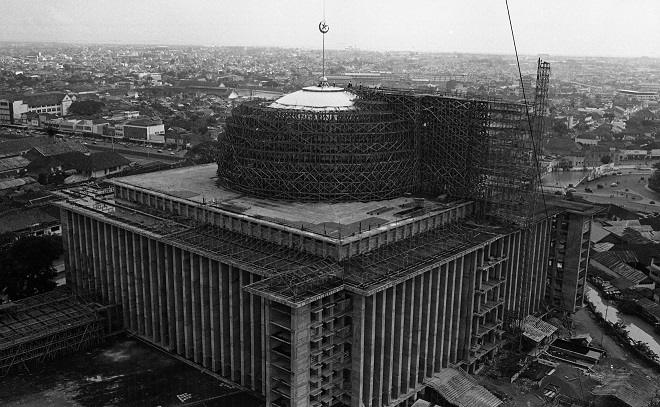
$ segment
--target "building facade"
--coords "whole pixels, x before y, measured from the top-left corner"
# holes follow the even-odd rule
[[[238,107],[228,125],[218,163],[113,179],[111,192],[101,191],[98,197],[67,195],[67,202],[61,202],[68,280],[75,286],[96,291],[104,301],[121,305],[125,329],[263,395],[268,406],[409,406],[443,368],[479,372],[503,345],[505,331],[530,314],[543,313],[556,222],[567,209],[535,200],[527,139],[525,108],[521,105],[383,92],[347,94],[344,90],[321,84],[277,100]],[[572,291],[574,303],[581,299]]]
[[[195,189],[195,179],[207,179],[214,174],[213,164],[183,171],[154,173],[154,177],[131,177],[110,181],[115,185],[113,200],[73,200],[61,204],[69,283],[99,292],[105,301],[121,304],[125,328],[155,344],[191,360],[263,395],[273,406],[374,405],[405,405],[425,388],[424,381],[445,368],[462,368],[471,372],[478,371],[501,348],[506,315],[524,309],[530,314],[538,311],[546,290],[546,281],[553,217],[540,219],[529,234],[519,230],[480,230],[476,235],[465,222],[474,208],[471,203],[459,203],[339,239],[229,210],[227,205],[177,197],[179,188]],[[524,274],[520,255],[527,240],[534,255]],[[455,238],[462,233],[470,235],[469,245]],[[169,191],[158,179],[177,184]],[[278,269],[289,269],[277,278],[271,273]]]
[[[27,113],[31,112],[39,114],[42,113],[49,113],[60,116],[67,116],[70,105],[76,100],[76,97],[62,92],[47,92],[31,94],[9,98],[0,99],[0,122],[16,124],[26,124],[28,120]]]

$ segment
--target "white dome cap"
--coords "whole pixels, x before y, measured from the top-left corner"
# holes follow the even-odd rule
[[[353,110],[355,109],[353,101],[356,95],[339,87],[325,86],[310,86],[295,92],[285,95],[269,105],[271,108],[316,111],[334,111]]]

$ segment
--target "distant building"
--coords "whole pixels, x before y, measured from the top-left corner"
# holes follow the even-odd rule
[[[636,100],[641,101],[645,101],[658,100],[658,94],[655,92],[646,92],[630,90],[626,90],[620,89],[622,90],[617,90],[617,93],[625,97],[629,97]]]
[[[583,145],[597,145],[599,140],[599,138],[596,134],[590,133],[584,133],[579,135],[575,137],[575,142],[579,143]]]
[[[38,93],[0,99],[0,122],[10,123],[14,124],[21,123],[27,123],[28,118],[27,114],[30,112],[39,113],[50,113],[62,116],[67,116],[70,105],[76,100],[75,96],[66,94],[62,92],[48,92],[44,93]]]
[[[164,124],[160,121],[149,119],[135,119],[115,126],[115,137],[121,137],[132,141],[157,144],[165,144],[165,133]]]
[[[60,220],[39,209],[28,209],[0,215],[0,233],[12,232],[20,235],[35,236],[50,235],[52,234],[61,235],[61,227]]]

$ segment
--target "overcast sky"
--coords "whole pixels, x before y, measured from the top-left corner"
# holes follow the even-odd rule
[[[59,0],[52,2],[32,0],[1,0],[0,25],[0,41],[43,41],[89,43],[123,43],[267,46],[321,48],[321,35],[318,31],[318,22],[323,18],[324,0]],[[513,48],[504,0],[325,0],[325,16],[331,30],[326,36],[326,47],[332,49],[356,45],[359,49],[513,54]],[[605,56],[660,56],[660,0],[508,0],[519,53],[530,54]]]

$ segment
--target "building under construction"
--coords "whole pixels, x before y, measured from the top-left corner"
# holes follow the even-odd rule
[[[61,209],[69,284],[100,293],[106,302],[120,304],[126,329],[263,395],[270,406],[380,406],[409,405],[445,369],[479,370],[502,346],[506,320],[519,320],[540,310],[543,300],[563,302],[562,278],[553,279],[560,289],[548,291],[548,277],[558,275],[555,259],[558,217],[570,210],[581,215],[567,219],[580,222],[578,258],[587,258],[591,207],[577,205],[553,206],[537,194],[538,176],[534,137],[541,123],[537,116],[544,110],[549,65],[540,63],[535,107],[522,104],[380,89],[339,89],[322,84],[289,94],[276,101],[237,106],[230,119],[217,166],[213,164],[113,179],[114,195],[106,198],[71,190]],[[573,304],[581,303],[585,280],[570,285]]]

